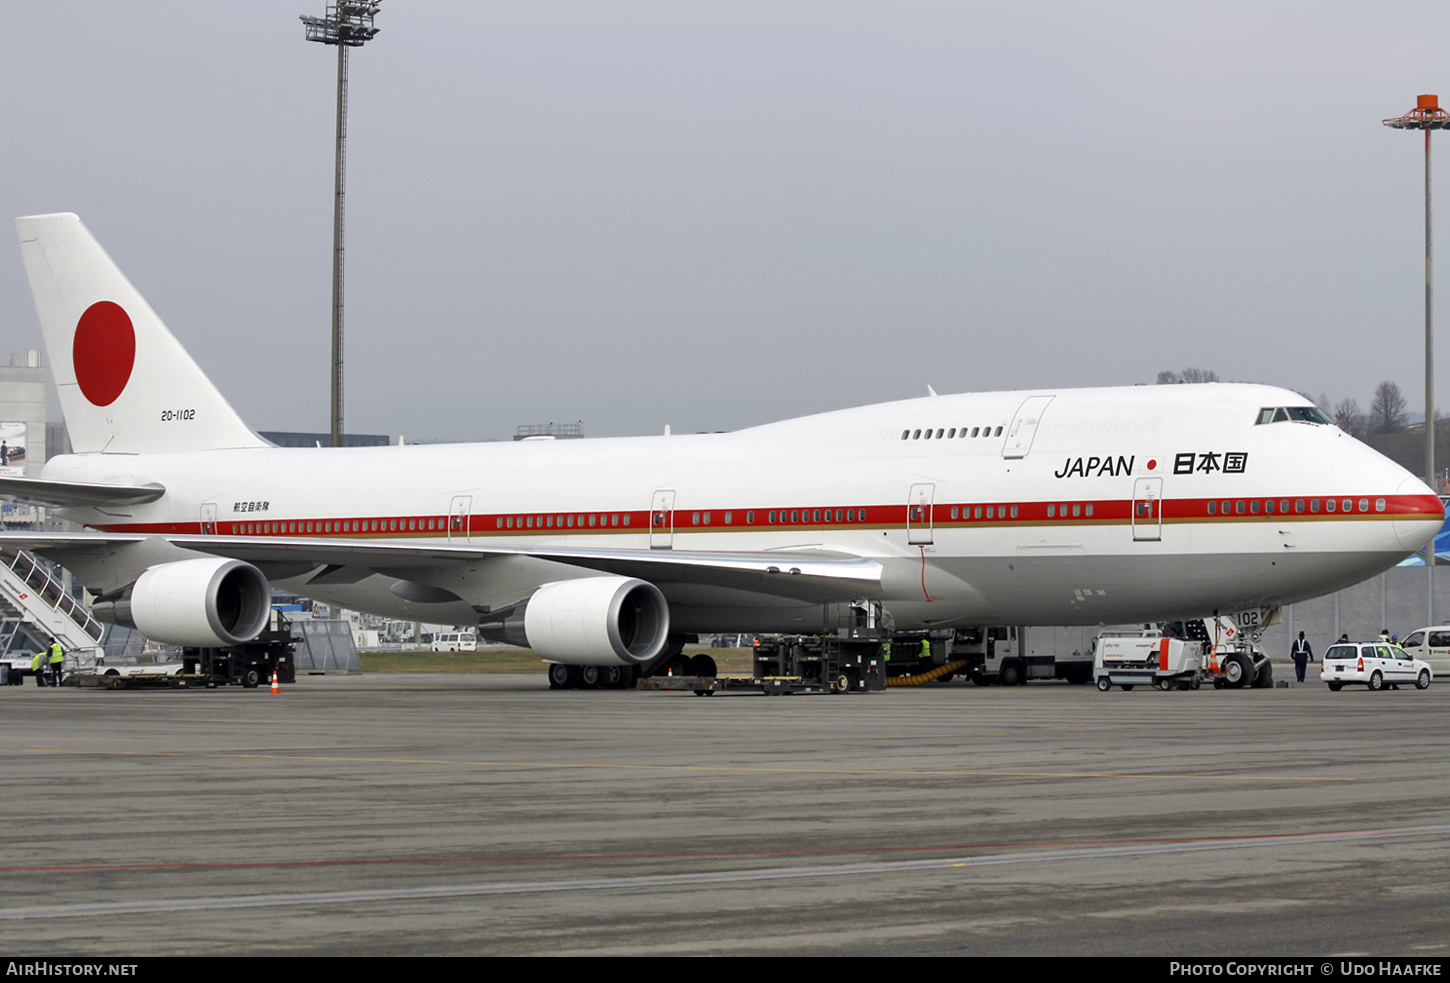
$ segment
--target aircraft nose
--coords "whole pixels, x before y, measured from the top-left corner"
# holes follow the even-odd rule
[[[1397,516],[1393,522],[1394,533],[1401,546],[1408,551],[1417,551],[1438,534],[1444,523],[1445,513],[1439,498],[1431,488],[1418,478],[1408,477],[1399,485],[1394,498],[1397,506]]]

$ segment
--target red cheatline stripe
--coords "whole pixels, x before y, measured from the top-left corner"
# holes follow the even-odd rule
[[[603,511],[472,513],[454,530],[449,515],[366,516],[329,518],[243,518],[233,515],[213,523],[205,530],[200,522],[112,524],[95,526],[101,531],[181,535],[239,535],[281,537],[414,538],[438,539],[442,536],[532,537],[541,535],[670,534],[715,533],[825,527],[836,529],[905,527],[912,508],[928,509],[930,515],[910,516],[911,525],[930,524],[938,528],[1079,524],[1124,524],[1134,521],[1135,504],[1148,511],[1136,521],[1159,522],[1174,522],[1215,523],[1398,519],[1440,519],[1443,513],[1436,496],[1382,496],[1342,495],[1331,498],[1167,499],[1151,504],[1129,500],[1077,500],[940,504],[930,507],[886,505],[819,508],[674,510],[657,530],[651,528],[651,511]]]

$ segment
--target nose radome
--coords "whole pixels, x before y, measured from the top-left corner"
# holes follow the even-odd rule
[[[1396,500],[1400,502],[1423,502],[1423,507],[1412,505],[1413,511],[1402,518],[1393,520],[1394,533],[1401,546],[1408,551],[1417,551],[1438,534],[1444,523],[1444,508],[1435,492],[1418,478],[1408,477],[1401,483],[1396,492]]]

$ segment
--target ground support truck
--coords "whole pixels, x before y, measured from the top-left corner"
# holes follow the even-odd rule
[[[202,686],[212,688],[223,685],[239,685],[245,688],[255,688],[270,681],[275,673],[278,683],[295,682],[294,646],[302,640],[294,635],[290,623],[282,613],[274,609],[267,627],[255,638],[241,645],[224,648],[187,648],[183,650],[182,685]]]
[[[1100,690],[1106,691],[1116,684],[1129,691],[1134,685],[1157,685],[1160,689],[1185,688],[1197,689],[1206,680],[1216,688],[1269,688],[1273,686],[1272,663],[1254,641],[1262,627],[1250,631],[1237,623],[1244,615],[1162,623],[1157,629],[1146,628],[1137,632],[1106,632],[1093,642],[1093,677]],[[1278,611],[1246,613],[1257,626],[1271,624]]]
[[[832,634],[828,635],[760,635],[753,640],[752,675],[698,675],[675,673],[647,676],[638,681],[637,688],[653,690],[690,691],[703,697],[719,692],[755,692],[769,695],[862,693],[885,688],[884,637],[852,637]]]
[[[1106,692],[1116,685],[1129,692],[1137,685],[1153,685],[1163,690],[1200,688],[1208,668],[1208,659],[1204,643],[1165,636],[1161,631],[1103,633],[1094,643],[1093,677],[1098,690]]]
[[[1083,654],[1075,651],[1068,655],[1037,654],[1029,647],[1026,628],[1017,626],[989,626],[957,628],[951,647],[954,658],[966,661],[966,668],[959,674],[966,675],[975,685],[986,686],[995,683],[1008,686],[1023,685],[1030,680],[1062,679],[1075,684],[1089,683],[1093,678],[1092,653]]]

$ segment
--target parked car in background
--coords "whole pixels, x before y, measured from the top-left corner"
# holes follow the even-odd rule
[[[1428,663],[1434,677],[1450,677],[1450,625],[1423,628],[1411,633],[1400,645],[1407,653]]]
[[[1405,684],[1413,684],[1420,689],[1428,688],[1434,676],[1429,662],[1414,658],[1398,645],[1386,642],[1337,643],[1328,649],[1322,660],[1321,679],[1334,692],[1346,685],[1362,685],[1376,691]]]
[[[477,645],[475,634],[469,632],[443,632],[434,635],[430,650],[436,652],[467,651],[476,651]]]

